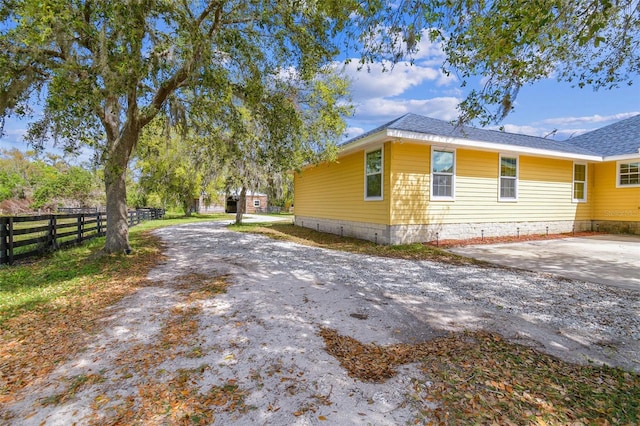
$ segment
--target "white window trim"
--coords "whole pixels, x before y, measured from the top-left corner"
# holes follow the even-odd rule
[[[519,175],[520,159],[518,155],[508,154],[499,154],[498,171],[498,192],[497,194],[499,202],[517,202],[519,198]],[[503,198],[501,195],[501,181],[503,177],[501,175],[501,164],[503,158],[516,158],[516,177],[504,177],[515,180],[515,198]]]
[[[640,184],[621,185],[620,182],[620,168],[621,164],[627,164],[631,163],[640,162],[640,158],[633,158],[635,159],[622,160],[617,162],[616,167],[616,172],[615,176],[616,182],[616,188],[629,188],[640,187]]]
[[[431,146],[430,173],[430,188],[429,186],[430,201],[455,201],[456,174],[457,154],[456,149],[448,147],[435,146]],[[451,188],[451,196],[435,196],[433,193],[434,173],[433,170],[434,158],[434,154],[436,151],[445,152],[449,152],[453,153],[453,167]]]
[[[384,146],[378,146],[378,147],[371,149],[365,151],[364,156],[364,201],[379,201],[384,199],[384,171],[385,167],[384,154]],[[381,181],[380,196],[368,197],[367,194],[367,154],[379,150],[381,151],[381,169],[380,173],[381,177]]]
[[[573,162],[573,177],[572,186],[571,191],[572,189],[572,201],[576,203],[586,203],[588,194],[588,164],[581,162]],[[584,182],[584,198],[580,199],[574,197],[575,191],[575,186],[576,182]],[[576,181],[575,174],[576,165],[583,165],[585,168],[585,174],[584,181]]]
[[[261,205],[260,200],[258,199],[254,199],[253,202],[253,206],[256,207],[260,207]]]

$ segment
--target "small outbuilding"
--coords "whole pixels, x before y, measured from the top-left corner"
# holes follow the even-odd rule
[[[268,198],[267,194],[251,191],[248,190],[245,197],[245,213],[260,213],[267,210],[268,202]],[[225,208],[225,213],[237,213],[239,200],[240,200],[240,189],[231,193],[227,194]]]

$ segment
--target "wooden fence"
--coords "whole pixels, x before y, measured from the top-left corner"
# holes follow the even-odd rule
[[[97,207],[57,207],[57,213],[63,214],[96,213],[101,213],[105,214],[106,211],[104,207],[99,208]]]
[[[15,261],[29,257],[39,255],[106,234],[106,213],[54,214],[31,216],[20,216],[0,217],[0,264],[11,264]],[[128,223],[130,227],[137,225],[142,221],[164,218],[164,209],[141,209],[128,212]]]

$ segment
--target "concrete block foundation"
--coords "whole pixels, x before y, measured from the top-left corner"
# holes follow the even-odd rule
[[[480,223],[436,224],[402,225],[389,225],[331,219],[300,216],[295,216],[294,225],[310,228],[322,232],[372,241],[378,244],[391,245],[454,239],[466,239],[482,237],[491,237],[539,234],[551,234],[588,231],[595,230],[591,221],[560,221],[538,222],[502,222]]]
[[[317,230],[317,231],[330,233],[346,237],[350,237],[367,240],[380,244],[386,245],[393,244],[397,244],[390,241],[389,236],[389,225],[331,219],[319,218],[300,216],[295,215],[294,225]]]

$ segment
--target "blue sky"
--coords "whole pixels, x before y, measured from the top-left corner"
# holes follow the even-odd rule
[[[344,72],[352,81],[352,101],[355,106],[355,114],[347,120],[347,140],[409,112],[445,120],[454,120],[457,116],[456,106],[464,97],[465,92],[460,88],[461,81],[454,76],[446,76],[439,70],[444,58],[440,48],[425,39],[421,43],[421,48],[412,67],[405,62],[398,63],[391,72],[383,72],[380,64],[371,65],[370,71],[357,70],[358,62],[357,58],[344,67]],[[555,134],[549,137],[562,140],[640,113],[640,81],[635,85],[612,90],[574,89],[567,83],[560,83],[552,78],[522,88],[516,102],[516,109],[502,123],[506,131],[544,137],[556,129]],[[8,119],[5,128],[5,135],[0,138],[0,148],[8,149],[15,147],[25,151],[28,147],[21,137],[26,129],[26,123]]]
[[[447,77],[439,70],[444,58],[439,46],[429,42],[425,36],[413,66],[403,63],[398,64],[392,72],[381,73],[381,65],[372,66],[370,72],[357,70],[357,60],[346,66],[345,71],[352,79],[353,101],[356,107],[355,115],[348,120],[348,138],[353,137],[409,112],[445,120],[454,120],[457,116],[457,104],[463,100],[465,93],[460,87],[461,80],[453,76]],[[640,81],[636,81],[636,85],[623,87],[619,89],[595,91],[591,88],[573,88],[567,83],[560,83],[553,79],[547,79],[522,88],[517,98],[515,110],[501,123],[506,131],[544,137],[556,129],[555,134],[548,137],[558,140],[563,140],[640,113]]]

